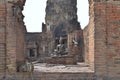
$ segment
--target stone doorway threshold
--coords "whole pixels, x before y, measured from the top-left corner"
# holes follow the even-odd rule
[[[62,73],[60,72],[67,73],[79,73],[83,72],[86,73],[90,73],[95,72],[91,70],[87,64],[83,63],[79,63],[76,65],[67,65],[57,64],[53,64],[41,63],[37,63],[35,64],[34,65],[34,72],[53,72],[51,73],[55,72],[59,72]]]

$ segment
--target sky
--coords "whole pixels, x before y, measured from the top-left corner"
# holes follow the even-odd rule
[[[24,21],[27,28],[27,31],[30,32],[41,32],[42,22],[45,22],[45,13],[46,15],[45,11],[46,3],[47,0],[26,0],[25,7],[24,5],[23,15],[25,16]],[[77,13],[78,17],[78,21],[80,22],[82,30],[86,25],[87,25],[89,20],[89,15],[88,17],[89,13],[88,10],[89,6],[88,4],[88,0],[77,0],[77,5],[78,11]]]

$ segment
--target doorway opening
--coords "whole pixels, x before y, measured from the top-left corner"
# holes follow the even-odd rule
[[[43,16],[44,15],[45,16],[45,7],[47,5],[44,5],[44,7],[43,7],[39,6],[35,7],[36,4],[40,5],[40,3],[39,2],[35,1],[31,2],[26,2],[26,4],[24,8],[23,14],[25,15],[25,20],[24,18],[25,24],[27,27],[28,32],[41,32],[37,30],[41,30],[43,28],[41,27],[39,26],[43,24],[41,23],[44,22],[45,17],[44,18]],[[89,12],[89,7],[88,0],[80,1],[82,0],[77,0],[77,5],[78,11],[77,15],[78,13],[78,20],[81,24],[82,29],[88,24],[89,20],[89,14],[88,16]],[[72,63],[70,61],[72,60],[70,59],[74,59],[70,57],[68,58],[62,58],[67,60],[67,63]],[[91,70],[88,69],[88,66],[87,69],[85,64],[85,66],[86,72],[90,72]],[[45,67],[43,68],[46,69],[46,68],[45,64],[44,66],[43,64],[41,68]],[[46,49],[48,50],[46,46],[45,48],[44,46],[43,51]],[[64,65],[62,65],[62,67],[67,67]],[[46,0],[41,0],[44,1],[46,3],[47,0],[45,1]],[[36,66],[36,68],[39,67],[40,69],[40,66]],[[31,5],[31,7],[29,7],[27,5]],[[58,61],[59,61],[63,59],[58,59]],[[57,68],[59,66],[53,66]],[[32,1],[33,0],[26,0],[28,1]],[[31,3],[33,3],[36,2],[35,5],[34,4]],[[36,11],[31,11],[33,10],[38,10]],[[35,24],[30,24],[33,23],[34,23],[35,20]],[[79,64],[82,65],[83,68],[83,65],[81,63]],[[41,1],[42,5],[43,6],[43,5],[43,1],[42,3]],[[30,10],[30,13],[29,11],[28,9],[31,9]],[[36,24],[36,23],[40,23],[41,24]],[[58,43],[58,40],[55,42]],[[42,8],[43,10],[42,12],[41,10]],[[41,15],[43,17],[42,19],[41,17]],[[65,39],[64,44],[66,41]],[[42,20],[41,22],[39,21]],[[53,61],[54,63],[54,58]],[[76,71],[78,68],[77,66],[77,68]],[[28,8],[27,10],[27,7],[28,7]],[[42,14],[44,14],[42,15],[40,14]],[[40,13],[39,12],[40,10]],[[33,15],[30,15],[31,14]],[[66,68],[65,69],[66,71]]]

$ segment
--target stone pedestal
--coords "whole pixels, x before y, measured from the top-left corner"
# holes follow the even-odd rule
[[[72,65],[77,64],[77,62],[75,58],[73,57],[75,56],[60,56],[62,57],[55,56],[57,57],[52,57],[46,60],[47,63],[50,64],[59,64]]]

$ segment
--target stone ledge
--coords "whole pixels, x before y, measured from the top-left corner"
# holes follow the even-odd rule
[[[48,64],[44,63],[40,63],[38,64],[34,64],[34,72],[40,73],[38,72],[42,73],[46,72],[45,73],[47,72],[48,73],[94,73],[94,71],[92,71],[88,65],[84,64],[73,65],[69,65],[55,64]]]

